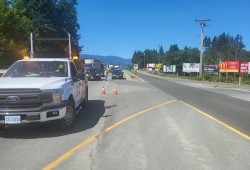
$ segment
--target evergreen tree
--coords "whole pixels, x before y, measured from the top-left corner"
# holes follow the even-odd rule
[[[76,33],[79,29],[79,25],[77,22],[77,12],[76,10],[77,0],[1,0],[0,3],[0,60],[1,58],[0,67],[7,67],[19,58],[21,58],[25,55],[29,55],[30,47],[29,36],[32,31],[34,34],[34,45],[35,57],[68,57],[68,41],[38,41],[37,38],[68,38],[68,34],[63,30],[67,30],[71,34],[72,40],[72,55],[78,55],[81,50],[78,43],[80,36]]]
[[[18,10],[15,5],[16,4],[12,1],[2,0],[0,2],[0,58],[1,62],[0,63],[0,67],[4,67],[5,68],[12,64],[13,62],[27,54],[28,48],[27,50],[28,42],[28,33],[29,31],[32,27],[32,22],[29,18],[24,15],[25,10]]]

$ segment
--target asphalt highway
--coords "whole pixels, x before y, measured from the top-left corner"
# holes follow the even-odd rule
[[[175,79],[164,79],[157,77],[153,76],[149,76],[141,72],[140,76],[146,81],[166,93],[171,95],[177,99],[184,101],[202,110],[219,119],[224,122],[229,124],[250,136],[250,87],[245,90],[241,90],[236,86],[233,88],[227,89],[229,87],[216,89],[218,87],[210,88],[214,86],[206,86],[206,83],[202,82],[193,82],[188,87],[186,84],[191,82],[187,80],[186,81]],[[238,98],[232,97],[232,93],[237,93]],[[199,88],[197,88],[197,83],[198,85]]]

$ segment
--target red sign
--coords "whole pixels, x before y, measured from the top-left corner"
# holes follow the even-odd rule
[[[220,65],[220,72],[239,72],[239,61],[222,61]]]
[[[240,67],[240,73],[243,74],[248,74],[249,66],[249,62],[241,62]]]

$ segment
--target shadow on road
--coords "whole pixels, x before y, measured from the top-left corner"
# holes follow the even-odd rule
[[[72,129],[68,131],[62,131],[57,124],[48,124],[33,126],[8,127],[4,129],[0,129],[0,137],[5,138],[29,139],[54,137],[81,132],[91,128],[95,126],[98,122],[100,118],[104,115],[105,112],[104,101],[100,100],[90,100],[86,108],[82,109],[81,113],[78,114],[74,125]]]
[[[118,81],[121,80],[126,80],[126,78],[124,77],[122,78],[112,78],[111,80],[115,81],[118,80]]]

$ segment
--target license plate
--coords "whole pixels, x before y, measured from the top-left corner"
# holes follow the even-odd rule
[[[19,116],[5,116],[5,124],[20,124],[21,122],[21,117]]]

